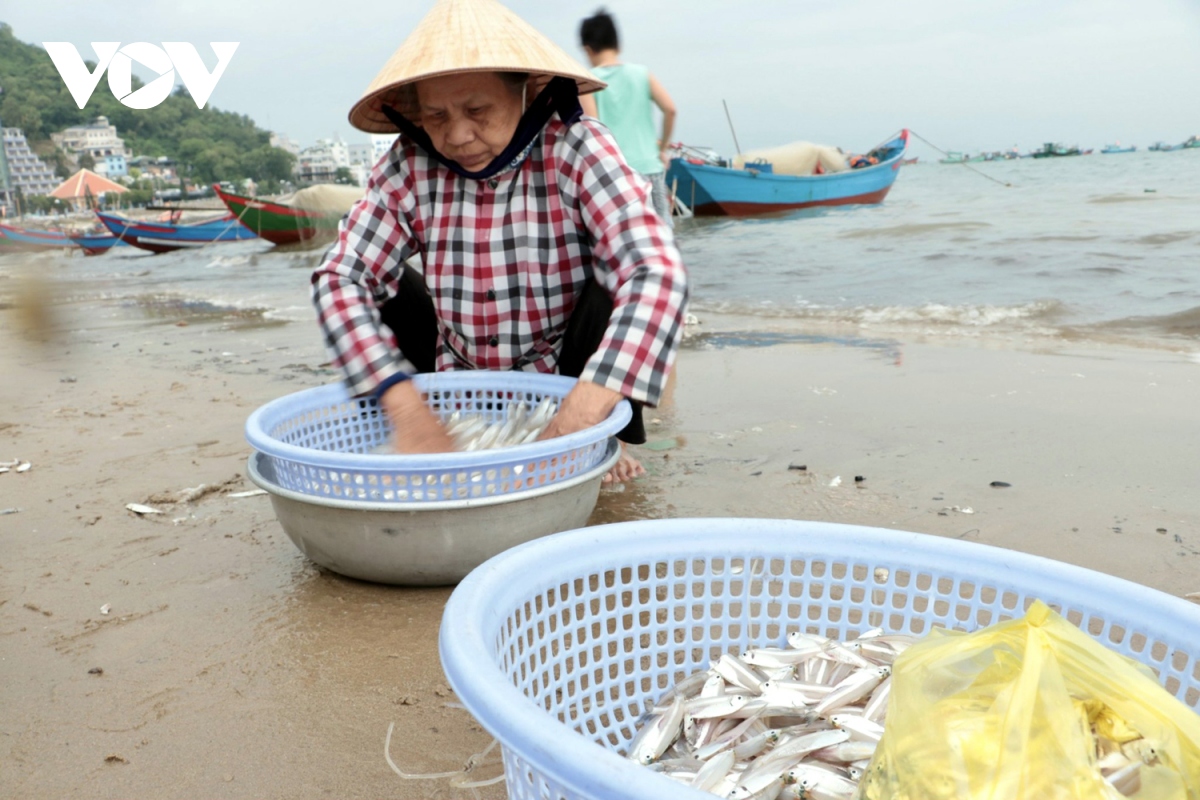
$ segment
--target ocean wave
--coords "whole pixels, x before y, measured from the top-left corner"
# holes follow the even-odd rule
[[[866,238],[887,238],[896,237],[919,236],[940,232],[967,231],[975,231],[992,227],[990,223],[970,221],[957,222],[911,223],[892,226],[856,229],[842,233],[841,238],[853,239]]]
[[[781,306],[727,302],[694,302],[693,307],[696,311],[735,315],[861,326],[889,326],[908,327],[917,325],[927,328],[989,328],[1043,326],[1053,325],[1066,314],[1066,305],[1056,300],[1041,300],[1017,305],[964,304],[960,305],[929,303],[918,306],[877,306],[837,307],[814,305]]]
[[[1200,305],[1189,309],[1164,315],[1134,316],[1116,319],[1081,327],[1099,332],[1105,332],[1165,335],[1174,338],[1179,337],[1191,339],[1200,339]]]
[[[1197,234],[1193,231],[1179,231],[1173,232],[1144,235],[1133,240],[1137,244],[1143,245],[1158,246],[1172,244],[1193,238]]]
[[[1132,195],[1119,194],[1117,195],[1104,195],[1091,198],[1087,202],[1091,204],[1107,204],[1137,202],[1144,202],[1159,199],[1158,195],[1154,193],[1142,193],[1144,194]]]

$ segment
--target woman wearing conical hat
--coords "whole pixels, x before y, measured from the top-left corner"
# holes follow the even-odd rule
[[[613,138],[598,121],[581,115],[578,96],[604,87],[580,65],[495,0],[440,0],[385,66],[350,113],[350,122],[367,133],[401,132],[396,144],[372,171],[365,194],[342,222],[338,239],[313,275],[313,297],[329,349],[355,394],[375,394],[393,422],[398,452],[447,452],[455,447],[408,379],[413,373],[457,369],[520,370],[561,373],[581,379],[564,400],[545,436],[567,435],[603,420],[623,397],[633,401],[635,419],[618,437],[631,444],[644,442],[640,405],[658,403],[678,346],[687,294],[687,277],[669,228],[651,209],[648,184],[625,163]],[[644,471],[626,455],[609,477],[624,481]]]

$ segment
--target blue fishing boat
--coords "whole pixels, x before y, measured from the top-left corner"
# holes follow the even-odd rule
[[[229,214],[213,219],[195,223],[183,224],[176,222],[142,222],[99,211],[97,215],[101,222],[118,238],[130,245],[157,253],[167,252],[187,248],[200,247],[213,242],[235,241],[258,238],[256,234],[241,224],[234,215]]]
[[[26,229],[0,223],[0,252],[15,251],[28,251],[58,248],[68,248],[74,246],[65,233],[61,231]]]
[[[1101,149],[1101,154],[1115,154],[1136,152],[1137,148],[1136,146],[1121,147],[1119,143],[1115,144],[1110,144]]]
[[[102,233],[96,232],[72,234],[68,234],[68,238],[82,249],[85,254],[89,256],[105,254],[114,246],[127,246],[127,244],[111,233],[106,231]]]
[[[866,154],[851,160],[864,165],[842,171],[800,176],[775,174],[770,163],[748,163],[741,169],[699,159],[678,157],[672,160],[666,178],[668,187],[681,202],[691,207],[695,214],[740,216],[821,206],[881,203],[897,178],[910,133],[903,129],[899,134]]]

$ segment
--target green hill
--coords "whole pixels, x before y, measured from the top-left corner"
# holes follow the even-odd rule
[[[0,22],[0,120],[5,126],[22,128],[33,149],[49,161],[54,161],[49,134],[74,125],[85,124],[101,114],[109,118],[134,155],[167,156],[190,168],[191,180],[200,183],[248,178],[269,185],[291,177],[294,155],[269,145],[269,132],[258,128],[250,117],[209,107],[200,110],[182,87],[155,108],[143,110],[128,109],[100,84],[83,110],[77,107],[45,49],[16,40],[10,25]],[[95,62],[88,61],[88,69],[95,70]],[[134,76],[134,89],[142,84]]]

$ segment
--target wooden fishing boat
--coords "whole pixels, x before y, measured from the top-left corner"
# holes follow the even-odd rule
[[[743,169],[681,157],[672,160],[666,176],[667,185],[679,200],[690,207],[697,215],[721,215],[740,216],[821,206],[881,203],[897,177],[910,132],[904,130],[862,158],[877,162],[870,165],[838,172],[805,176],[774,174],[770,164],[748,162]]]
[[[240,224],[234,215],[228,214],[218,218],[189,224],[170,222],[144,222],[132,220],[113,214],[97,211],[97,217],[115,236],[130,245],[157,253],[162,253],[182,249],[200,247],[211,243],[252,239],[257,238],[254,233]]]
[[[1054,157],[1078,156],[1083,154],[1077,146],[1067,147],[1057,143],[1046,143],[1042,150],[1033,152],[1031,157],[1038,159]]]
[[[114,246],[127,246],[127,243],[123,241],[110,232],[106,231],[102,233],[95,232],[68,234],[68,238],[82,249],[86,256],[100,255],[106,253]]]
[[[61,248],[69,248],[74,246],[65,233],[61,231],[26,229],[0,223],[0,251],[4,252],[17,251],[31,251]]]
[[[219,185],[213,184],[214,191],[234,216],[247,228],[260,237],[278,245],[282,245],[333,240],[336,235],[341,214],[336,215],[304,210],[279,202],[242,196],[221,189]]]

